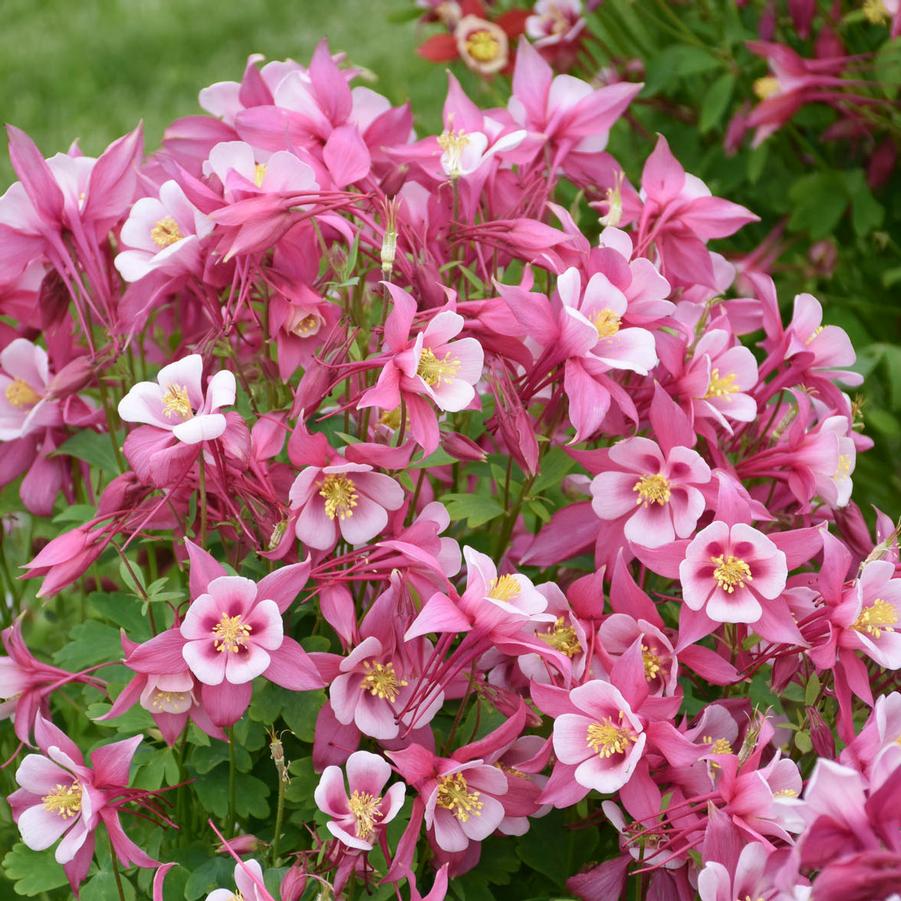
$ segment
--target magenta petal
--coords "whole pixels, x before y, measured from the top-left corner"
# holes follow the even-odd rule
[[[228,683],[213,686],[209,685],[203,685],[201,691],[202,704],[215,725],[225,727],[230,726],[239,720],[249,705],[252,694],[252,684],[248,682],[240,685],[235,685]]]
[[[279,648],[269,652],[270,663],[264,674],[267,679],[291,691],[306,691],[323,688],[324,681],[314,663],[304,650],[293,638],[285,637]]]

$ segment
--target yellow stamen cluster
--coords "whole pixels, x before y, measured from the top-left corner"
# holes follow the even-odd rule
[[[290,330],[293,335],[304,338],[318,333],[321,326],[321,321],[319,317],[314,314],[309,314],[301,318],[292,326]]]
[[[890,603],[878,597],[870,606],[863,608],[860,614],[852,625],[853,629],[867,634],[875,639],[879,639],[883,632],[893,633],[898,620],[897,613],[894,607]]]
[[[408,685],[407,681],[399,678],[392,662],[372,664],[367,660],[363,665],[366,673],[362,682],[362,688],[375,697],[394,703],[397,699],[400,688]]]
[[[882,24],[888,21],[890,17],[883,0],[864,0],[862,8],[863,13],[868,22],[875,24]]]
[[[504,602],[508,602],[519,596],[520,592],[520,585],[514,576],[508,574],[498,577],[492,578],[489,583],[488,597],[492,599]]]
[[[713,577],[719,588],[729,594],[735,593],[736,588],[740,589],[753,580],[750,568],[745,561],[732,555],[721,555],[710,558],[712,563],[716,564]]]
[[[653,681],[660,673],[662,669],[662,663],[660,658],[653,648],[646,645],[642,644],[641,648],[642,652],[644,670],[645,676],[647,681]]]
[[[223,612],[220,620],[214,627],[212,631],[214,638],[214,647],[219,652],[239,653],[240,648],[247,645],[252,631],[252,627],[243,622],[241,615],[230,616]]]
[[[590,319],[596,330],[599,339],[611,337],[619,332],[621,325],[621,317],[612,310],[608,308],[604,308],[591,315]]]
[[[475,60],[483,64],[495,61],[500,56],[501,48],[498,38],[488,30],[476,30],[467,36],[465,43],[468,54]]]
[[[254,169],[254,182],[257,188],[261,188],[265,178],[267,167],[265,163],[256,163]]]
[[[609,758],[616,754],[625,754],[636,740],[635,732],[627,725],[623,725],[624,717],[621,710],[618,715],[620,723],[616,724],[611,717],[606,717],[600,722],[592,723],[588,728],[586,734],[586,742],[588,747],[603,758]]]
[[[171,215],[158,220],[151,230],[151,238],[161,250],[179,241],[184,237],[176,220]]]
[[[332,521],[336,518],[343,520],[350,518],[358,502],[358,495],[355,484],[351,478],[344,474],[330,474],[325,477],[318,493],[325,499],[325,513]]]
[[[150,706],[157,711],[169,711],[174,706],[180,706],[190,694],[190,692],[171,691],[166,691],[159,689],[155,689],[150,698]]]
[[[175,416],[183,419],[192,417],[193,412],[186,387],[175,384],[170,384],[166,389],[162,398],[163,412],[166,418],[171,418]]]
[[[6,388],[5,393],[6,398],[14,407],[21,408],[30,408],[37,404],[41,396],[32,386],[22,379],[18,378],[11,382]]]
[[[364,841],[369,841],[374,834],[376,826],[382,815],[380,808],[382,797],[354,790],[348,800],[348,806],[354,818],[356,836]]]
[[[719,738],[715,740],[710,736],[706,736],[702,738],[702,743],[710,745],[710,753],[715,754],[732,754],[732,747],[730,742],[724,738]]]
[[[642,475],[632,488],[638,495],[635,503],[646,508],[653,503],[663,506],[669,502],[671,495],[670,485],[667,479],[659,473]]]
[[[460,365],[460,361],[456,359],[448,352],[443,358],[439,358],[430,348],[422,348],[416,374],[428,385],[433,388],[440,386],[442,382],[449,382],[456,378]]]
[[[798,796],[798,792],[796,790],[789,788],[786,788],[777,790],[773,793],[774,798],[793,798]]]
[[[465,777],[460,773],[438,778],[437,806],[451,811],[460,822],[466,822],[472,816],[480,816],[484,803],[479,800],[481,792],[475,791],[469,791]]]
[[[451,178],[458,178],[462,173],[461,163],[463,152],[470,142],[469,136],[462,130],[445,129],[437,140],[447,162],[443,161],[447,168],[448,174]]]
[[[753,84],[753,93],[761,100],[765,100],[773,96],[779,92],[780,86],[777,78],[773,76],[767,76],[756,79]]]
[[[709,386],[705,395],[705,399],[725,397],[740,391],[738,387],[735,383],[736,377],[734,373],[728,373],[721,376],[718,367],[711,370]]]
[[[558,617],[552,628],[545,632],[538,633],[539,638],[553,648],[568,657],[573,657],[582,650],[575,630],[572,626],[566,624],[563,617]]]
[[[56,814],[64,820],[71,819],[78,815],[81,810],[82,798],[82,788],[79,782],[74,782],[69,785],[57,784],[52,792],[42,797],[43,808],[48,812]]]
[[[393,410],[383,412],[379,418],[379,423],[393,430],[397,430],[400,426],[402,417],[401,407],[399,406]]]

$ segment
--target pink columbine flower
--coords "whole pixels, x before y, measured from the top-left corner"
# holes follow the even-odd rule
[[[346,761],[347,786],[340,767],[332,765],[325,768],[314,795],[317,806],[332,818],[325,826],[340,842],[350,848],[365,851],[372,850],[387,823],[394,819],[403,805],[406,789],[404,782],[396,783],[383,793],[384,786],[391,776],[391,767],[381,756],[365,751],[356,751]]]
[[[334,548],[339,536],[353,546],[367,543],[384,529],[388,521],[388,511],[398,510],[404,502],[404,491],[392,477],[374,471],[372,466],[360,463],[344,462],[325,466],[308,466],[300,472],[291,486],[289,497],[292,510],[299,511],[295,526],[295,534],[307,547],[326,551]]]
[[[115,266],[126,281],[134,283],[154,271],[174,276],[190,273],[198,269],[200,264],[200,241],[214,229],[214,223],[189,201],[180,185],[174,179],[162,183],[158,198],[144,197],[134,203],[120,234],[123,249],[115,258]]]
[[[582,16],[582,7],[581,0],[537,0],[533,8],[533,14],[526,19],[525,33],[534,43],[536,47],[546,47],[561,43],[570,43],[576,39],[585,27],[586,21]]]
[[[647,547],[660,547],[691,535],[705,507],[705,500],[698,486],[710,482],[710,469],[698,453],[686,447],[672,447],[665,457],[657,443],[647,438],[634,437],[619,442],[609,449],[610,460],[617,468],[600,473],[591,481],[592,508],[601,519],[615,520],[625,516],[624,535],[631,541]]]
[[[14,441],[40,429],[61,425],[62,419],[58,404],[47,395],[50,377],[47,353],[44,349],[23,338],[15,338],[0,353],[0,442]]]
[[[717,622],[756,623],[763,613],[761,600],[772,600],[778,597],[785,587],[787,575],[786,555],[767,536],[747,524],[739,523],[730,526],[722,521],[716,521],[700,531],[686,548],[686,555],[679,567],[684,602],[693,611],[703,610],[710,619]]]
[[[475,15],[465,15],[459,20],[454,31],[454,37],[459,55],[468,68],[482,75],[496,74],[507,66],[509,59],[509,42],[507,34],[499,25]]]
[[[250,901],[274,901],[271,894],[266,890],[261,866],[255,859],[240,861],[236,864],[234,872],[234,879],[237,891],[233,892],[228,889],[220,888],[215,890],[207,895],[205,901]]]
[[[226,199],[230,200],[258,193],[275,193],[298,194],[317,191],[319,187],[311,166],[300,159],[294,153],[283,151],[265,155],[262,161],[250,145],[242,141],[228,141],[217,144],[212,148],[208,159],[204,164],[204,174],[214,174],[222,184]]]
[[[578,785],[604,793],[616,792],[629,780],[642,755],[646,740],[642,724],[618,689],[610,683],[602,680],[593,680],[575,688],[569,694],[569,699],[579,712],[562,714],[555,719],[553,730],[553,745],[556,756],[561,763],[575,768],[573,776]]]
[[[854,618],[840,634],[839,646],[860,650],[885,669],[894,670],[901,668],[901,578],[895,578],[895,565],[888,560],[872,560],[864,566],[851,594],[852,604],[847,607],[847,618]]]
[[[219,412],[220,408],[234,404],[236,392],[235,377],[230,371],[222,370],[211,377],[205,393],[202,386],[203,360],[199,354],[192,354],[162,368],[158,373],[156,382],[141,382],[134,385],[119,403],[118,410],[120,417],[126,422],[143,423],[169,432],[182,443],[192,445],[221,437],[227,428],[226,416]]]

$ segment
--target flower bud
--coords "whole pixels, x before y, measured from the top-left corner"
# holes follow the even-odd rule
[[[442,447],[449,455],[462,462],[482,462],[487,458],[487,454],[471,439],[457,432],[449,432],[444,435],[442,441]]]

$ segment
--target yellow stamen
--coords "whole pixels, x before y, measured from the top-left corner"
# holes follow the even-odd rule
[[[448,176],[453,179],[459,178],[462,173],[462,155],[465,149],[470,144],[470,139],[463,130],[449,130],[445,129],[437,139],[439,146],[443,152],[443,158],[442,162],[446,169]]]
[[[319,493],[325,500],[325,513],[331,520],[336,518],[343,520],[350,518],[358,502],[358,495],[354,482],[349,476],[342,474],[331,474],[326,476],[321,485]]]
[[[321,326],[321,321],[319,317],[314,314],[309,314],[297,321],[290,329],[291,333],[302,338],[317,334]]]
[[[563,617],[557,617],[553,627],[547,631],[538,633],[538,638],[568,657],[573,657],[582,650],[575,630],[571,625],[566,625]]]
[[[730,555],[710,557],[712,563],[716,564],[716,568],[713,574],[714,579],[719,587],[727,593],[732,594],[738,588],[744,588],[748,582],[754,581],[750,568],[744,560]]]
[[[821,325],[821,326],[816,327],[806,340],[804,345],[810,345],[823,331],[825,327]]]
[[[774,798],[793,798],[798,796],[798,792],[796,790],[789,788],[776,790],[773,794]]]
[[[162,398],[163,412],[166,418],[177,416],[183,419],[193,417],[193,412],[186,387],[174,384],[170,384],[167,388]]]
[[[586,732],[586,742],[588,747],[603,758],[608,758],[616,754],[625,754],[636,740],[635,734],[628,725],[622,725],[624,718],[621,710],[619,714],[620,725],[615,724],[611,717],[605,717],[601,722],[591,723]]]
[[[394,703],[397,699],[400,688],[408,685],[407,681],[399,678],[395,671],[394,664],[390,662],[385,664],[378,663],[372,664],[368,660],[363,665],[366,673],[361,686],[373,696]]]
[[[423,348],[421,354],[416,374],[430,387],[438,387],[443,382],[447,383],[455,378],[460,367],[460,361],[452,357],[449,351],[443,358],[438,358],[430,348]]]
[[[777,77],[771,76],[767,76],[756,79],[753,84],[753,93],[761,100],[765,100],[779,93],[780,87]]]
[[[711,736],[706,736],[702,738],[702,743],[711,745],[710,749],[710,753],[715,754],[732,754],[732,747],[730,742],[724,738],[713,740]]]
[[[488,597],[492,599],[504,602],[508,602],[519,596],[520,592],[520,585],[513,575],[507,575],[493,578],[489,583]]]
[[[871,24],[882,24],[889,21],[890,16],[884,4],[883,0],[864,0],[862,10],[865,17]]]
[[[870,606],[863,608],[860,614],[852,625],[853,629],[867,634],[875,639],[879,639],[883,632],[893,633],[898,620],[897,613],[894,607],[890,603],[878,597]]]
[[[401,407],[399,406],[393,410],[387,411],[381,414],[379,418],[379,422],[389,428],[395,430],[399,428],[401,423],[402,415]]]
[[[460,772],[452,775],[439,777],[438,782],[437,806],[451,811],[460,822],[466,822],[472,816],[480,816],[484,803],[479,800],[480,792],[476,791],[470,792],[465,778]]]
[[[659,473],[643,475],[633,486],[633,491],[638,493],[636,505],[642,505],[646,508],[653,503],[663,506],[669,502],[671,495],[670,485],[667,479]]]
[[[176,220],[172,216],[168,216],[161,219],[155,224],[151,230],[151,238],[161,250],[179,241],[184,237]]]
[[[712,368],[710,376],[710,381],[709,386],[705,395],[705,399],[724,397],[738,392],[739,388],[735,383],[736,377],[734,373],[728,373],[721,376],[719,372],[718,368]]]
[[[487,30],[476,30],[468,35],[465,42],[467,51],[472,58],[481,63],[489,63],[494,61],[499,57],[501,50],[500,42],[494,34]]]
[[[212,631],[214,637],[214,647],[219,652],[238,653],[241,647],[247,646],[253,627],[243,622],[241,615],[230,616],[223,612],[220,620],[214,627]]]
[[[80,783],[74,782],[69,785],[57,784],[52,792],[41,798],[45,811],[56,814],[65,820],[73,818],[81,812],[82,790]]]
[[[642,653],[645,676],[647,681],[653,681],[660,673],[662,669],[662,664],[660,658],[651,647],[642,644]]]
[[[834,477],[836,479],[847,478],[850,474],[852,470],[852,461],[850,455],[839,454],[838,465]]]
[[[181,707],[186,699],[190,696],[190,692],[170,691],[166,691],[159,689],[155,689],[150,698],[150,707],[157,711],[171,712],[171,708],[176,707]]]
[[[14,407],[21,408],[30,408],[36,405],[42,396],[30,385],[22,379],[18,378],[10,383],[6,388],[5,393],[6,398]]]
[[[617,334],[621,326],[621,317],[612,310],[608,308],[604,308],[591,315],[590,319],[596,329],[597,333],[599,339],[609,338]]]
[[[377,824],[382,815],[380,808],[382,797],[364,793],[354,790],[348,800],[349,809],[354,818],[356,836],[364,841],[369,841],[373,835]]]
[[[254,170],[254,182],[257,188],[261,188],[266,174],[267,168],[266,164],[256,162]]]

